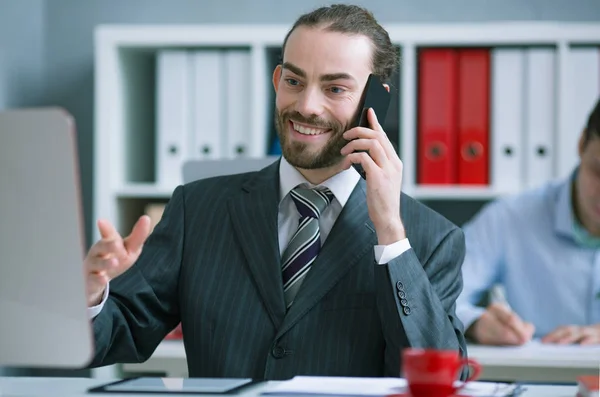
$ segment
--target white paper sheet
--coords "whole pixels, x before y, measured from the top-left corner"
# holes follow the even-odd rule
[[[407,392],[407,381],[402,378],[365,378],[343,377],[315,377],[299,376],[287,381],[282,382],[263,392],[262,395],[279,396],[346,396],[365,396],[378,397]],[[469,382],[456,396],[485,397],[491,397],[511,395],[519,386],[514,384],[487,382]]]

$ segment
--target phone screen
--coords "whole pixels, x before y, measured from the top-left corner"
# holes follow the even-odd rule
[[[391,98],[390,94],[378,77],[373,74],[371,74],[368,79],[359,105],[356,118],[351,128],[358,126],[370,128],[368,120],[367,111],[369,108],[373,108],[380,124],[383,125],[385,121]],[[366,179],[366,174],[361,164],[353,164],[353,166],[359,173],[363,179]]]

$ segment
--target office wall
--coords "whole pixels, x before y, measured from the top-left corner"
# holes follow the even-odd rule
[[[43,91],[43,64],[42,39],[45,26],[44,20],[45,0],[0,0],[0,110],[17,107],[28,106],[35,106],[41,103]],[[16,371],[0,367],[0,376],[7,375],[14,375]]]
[[[45,0],[0,0],[0,109],[36,105],[40,103],[43,91],[43,62],[42,39],[45,26],[44,20]]]
[[[88,238],[94,224],[92,217],[93,111],[93,33],[95,25],[110,23],[291,23],[300,13],[327,2],[312,0],[297,1],[275,0],[80,0],[0,0],[0,103],[0,107],[37,105],[41,103],[63,106],[75,116],[78,126],[85,213]],[[600,1],[596,0],[396,0],[357,0],[356,4],[367,4],[382,22],[452,22],[510,20],[539,20],[600,21]],[[480,204],[462,206],[454,219],[459,222],[467,218]],[[453,204],[434,203],[437,209],[448,214],[455,214]]]

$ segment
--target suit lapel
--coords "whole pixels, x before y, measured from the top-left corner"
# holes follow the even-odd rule
[[[373,226],[368,215],[365,184],[361,178],[335,223],[320,252],[303,282],[292,306],[286,316],[277,336],[280,337],[299,321],[310,309],[322,299],[353,266],[376,244],[376,237]]]
[[[234,231],[248,262],[249,268],[265,306],[276,328],[278,328],[285,315],[285,307],[283,289],[281,277],[278,235],[279,177],[279,160],[254,176],[245,183],[240,194],[229,202],[229,207]]]

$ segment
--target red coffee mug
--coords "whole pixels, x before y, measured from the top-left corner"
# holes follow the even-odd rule
[[[481,372],[481,365],[473,359],[461,358],[458,352],[453,350],[443,350],[408,348],[402,351],[402,368],[403,376],[407,381],[411,397],[447,397],[452,396],[467,383],[478,378]],[[458,379],[460,372],[464,366],[470,366],[472,370],[470,375],[465,382],[461,382],[458,386],[455,383]]]

